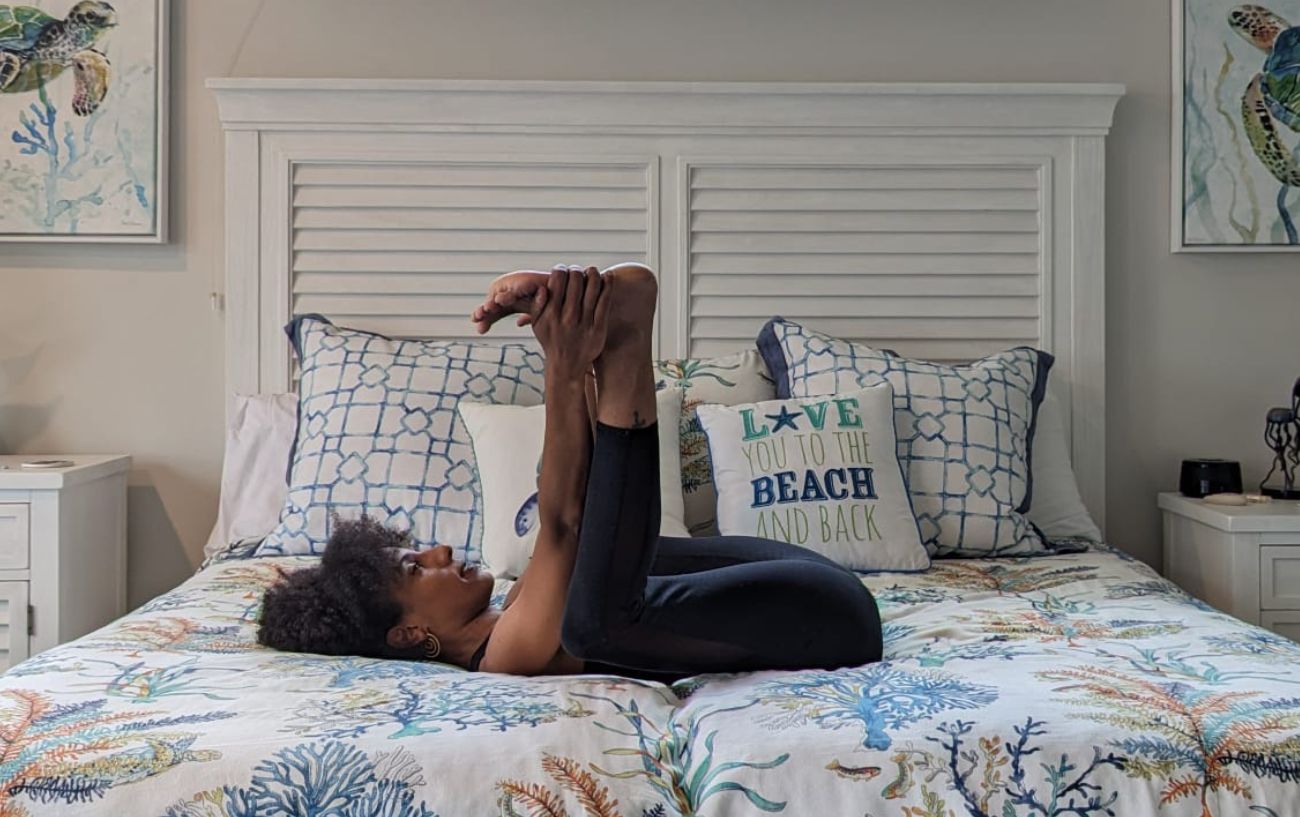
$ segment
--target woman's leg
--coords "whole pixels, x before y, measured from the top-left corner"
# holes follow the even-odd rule
[[[633,271],[641,298],[627,298],[630,289],[619,279],[621,318],[617,333],[612,315],[608,349],[597,362],[597,429],[577,557],[566,602],[561,642],[570,653],[589,660],[643,670],[689,673],[770,668],[837,667],[880,659],[880,624],[874,601],[855,575],[812,552],[768,540],[725,538],[701,541],[697,555],[689,552],[682,540],[667,540],[660,557],[658,447],[649,338],[653,309],[653,278]],[[655,564],[672,575],[650,576]],[[746,548],[754,553],[750,559],[739,558]]]
[[[651,358],[651,341],[657,284],[648,268],[622,267],[609,275],[615,275],[617,300],[611,305],[605,350],[595,362],[597,421],[577,555],[569,586],[562,629],[562,643],[571,654],[590,650],[608,634],[604,623],[626,615],[625,607],[638,604],[655,554],[660,516],[656,403]]]
[[[658,513],[656,501],[650,519],[615,520],[607,504],[596,517],[589,503],[565,615],[563,643],[573,655],[607,664],[643,670],[685,674],[762,669],[831,668],[879,661],[882,648],[879,616],[874,600],[856,575],[811,551],[771,540],[727,536],[701,540],[661,539],[636,552],[654,554],[647,565],[644,555],[635,561],[613,558],[613,571],[585,580],[584,550],[615,555],[618,548],[640,541],[626,523],[655,525]],[[592,477],[611,461],[645,466],[658,460],[652,444],[644,454],[617,438],[597,441]],[[604,483],[625,496],[638,496],[636,476],[624,481],[609,471]],[[600,524],[599,535],[586,526],[590,518]],[[616,460],[610,456],[614,447],[626,448]],[[648,576],[648,568],[671,575]]]
[[[680,575],[745,563],[786,559],[834,565],[827,557],[806,548],[774,540],[743,536],[669,537],[660,536],[649,572],[650,576]]]
[[[643,611],[637,625],[618,646],[618,654],[606,654],[606,662],[639,667],[646,660],[685,673],[770,669],[841,668],[879,661],[883,650],[880,616],[873,598],[857,576],[838,565],[799,558],[757,561],[675,576],[649,576]],[[684,634],[699,642],[699,648],[681,655],[661,650],[661,633]],[[725,642],[727,653],[717,654],[709,647]],[[768,540],[753,540],[759,546]]]

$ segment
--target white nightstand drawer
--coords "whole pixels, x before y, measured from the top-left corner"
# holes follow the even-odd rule
[[[30,528],[29,505],[25,503],[0,503],[0,569],[26,569],[29,563],[29,534]]]
[[[1261,615],[1261,626],[1294,641],[1300,642],[1300,611],[1284,611],[1282,612],[1266,612]]]
[[[1292,546],[1261,546],[1259,550],[1260,556],[1260,607],[1264,610],[1300,610],[1300,547]]]
[[[29,657],[28,618],[29,586],[27,582],[0,582],[0,671],[6,670]]]

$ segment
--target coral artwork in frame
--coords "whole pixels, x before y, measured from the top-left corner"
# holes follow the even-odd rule
[[[1300,0],[1271,0],[1249,4],[1233,0],[1173,0],[1172,250],[1176,251],[1272,251],[1300,249],[1300,64]]]
[[[115,242],[160,243],[166,240],[167,46],[167,0],[30,0],[24,5],[0,4],[0,241]]]

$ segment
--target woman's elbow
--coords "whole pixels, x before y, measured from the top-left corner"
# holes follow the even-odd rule
[[[542,516],[538,537],[535,547],[550,546],[570,550],[576,550],[578,542],[581,523],[581,512],[571,513],[552,513]]]

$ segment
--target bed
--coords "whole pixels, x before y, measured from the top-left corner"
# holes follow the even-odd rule
[[[1300,811],[1300,702],[1294,677],[1300,646],[1205,606],[1122,553],[1097,543],[1039,558],[939,559],[924,573],[863,575],[883,609],[886,661],[845,670],[706,675],[667,685],[602,675],[530,679],[466,672],[449,665],[277,653],[255,645],[254,626],[263,588],[316,556],[249,557],[257,541],[225,547],[184,583],[106,627],[33,657],[0,677],[0,813],[20,815],[562,815],[901,815],[905,817],[1294,814]],[[1089,85],[920,85],[214,80],[227,137],[227,387],[230,395],[293,391],[297,370],[281,327],[293,313],[323,312],[351,325],[406,337],[463,338],[468,305],[496,271],[574,258],[599,264],[634,258],[660,271],[659,357],[706,357],[745,347],[772,313],[921,358],[962,361],[1021,342],[1048,350],[1079,493],[1095,521],[1104,525],[1103,143],[1121,87]]]
[[[939,560],[928,573],[864,577],[882,605],[887,647],[884,663],[832,672],[771,672],[691,678],[671,686],[607,676],[526,679],[467,672],[442,664],[283,654],[256,647],[253,622],[263,586],[312,557],[229,559],[216,563],[116,623],[26,661],[0,678],[7,750],[3,763],[5,813],[226,816],[258,814],[439,815],[505,814],[642,815],[706,814],[1037,815],[1295,814],[1300,802],[1296,763],[1300,710],[1294,674],[1300,648],[1283,638],[1208,609],[1142,565],[1102,547],[1084,553],[1032,559]]]

